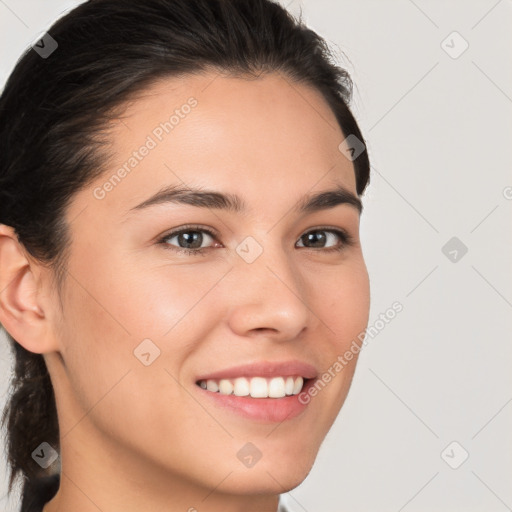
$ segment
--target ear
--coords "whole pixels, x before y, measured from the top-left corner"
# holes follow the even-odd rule
[[[0,224],[0,323],[15,340],[28,351],[41,354],[56,351],[57,347],[52,332],[48,316],[45,311],[51,304],[42,292],[50,292],[44,289],[41,268],[28,258],[26,251],[19,241],[14,229],[4,224]]]

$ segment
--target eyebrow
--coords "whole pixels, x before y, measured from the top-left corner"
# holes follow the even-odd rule
[[[226,210],[235,213],[246,213],[247,205],[238,195],[210,190],[206,190],[198,188],[170,185],[163,188],[147,199],[128,210],[127,214],[146,209],[152,206],[167,203],[184,204],[202,208]],[[346,204],[356,209],[361,215],[363,208],[360,198],[339,184],[335,189],[309,194],[300,199],[294,208],[296,213],[310,213],[333,208],[342,204]]]

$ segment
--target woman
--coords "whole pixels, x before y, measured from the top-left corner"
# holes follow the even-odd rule
[[[342,365],[338,359],[360,340],[368,321],[369,283],[359,238],[360,198],[369,180],[369,163],[362,135],[348,107],[352,84],[346,72],[335,65],[324,41],[270,0],[89,0],[58,20],[16,65],[1,96],[0,241],[0,318],[16,357],[11,396],[4,413],[12,485],[20,477],[23,483],[22,512],[180,510],[276,512],[287,510],[279,495],[299,485],[308,475],[321,444],[345,400],[354,372],[358,350]]]

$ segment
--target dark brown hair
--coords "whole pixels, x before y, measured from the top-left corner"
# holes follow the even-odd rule
[[[21,57],[8,79],[0,100],[0,223],[13,227],[19,241],[34,258],[51,269],[59,295],[65,275],[71,233],[64,221],[64,212],[75,194],[105,172],[107,154],[104,150],[107,122],[115,117],[125,102],[156,80],[212,70],[254,79],[261,73],[280,72],[293,82],[311,86],[320,92],[332,110],[345,137],[352,135],[364,142],[356,121],[348,107],[352,92],[352,83],[348,73],[337,65],[325,41],[272,0],[89,0],[68,13],[49,28],[48,33],[58,46],[49,55],[42,55],[40,47],[30,47]],[[7,436],[7,455],[10,468],[9,492],[18,476],[26,484],[48,474],[30,455],[43,441],[59,449],[59,431],[53,387],[42,355],[28,352],[7,333],[15,358],[10,397],[2,418]],[[367,152],[363,151],[353,162],[358,194],[362,194],[368,182],[370,169]],[[47,35],[42,46],[49,50],[52,43]]]

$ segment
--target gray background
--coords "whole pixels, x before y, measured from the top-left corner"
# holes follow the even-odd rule
[[[363,203],[362,236],[372,287],[370,325],[397,300],[404,309],[363,348],[351,391],[337,420],[322,446],[316,464],[303,484],[285,496],[292,511],[324,512],[359,511],[512,511],[512,347],[510,335],[512,331],[512,230],[510,225],[512,205],[512,35],[512,5],[510,1],[354,0],[281,1],[294,15],[302,8],[306,23],[326,38],[356,83],[353,108],[367,140],[373,175]],[[22,51],[58,17],[79,2],[55,0],[0,0],[0,84],[4,82]],[[1,402],[5,401],[10,358],[5,341],[0,344]],[[7,501],[5,483],[0,493],[0,505],[3,510],[17,510],[16,498]],[[455,236],[454,246],[442,247]]]

